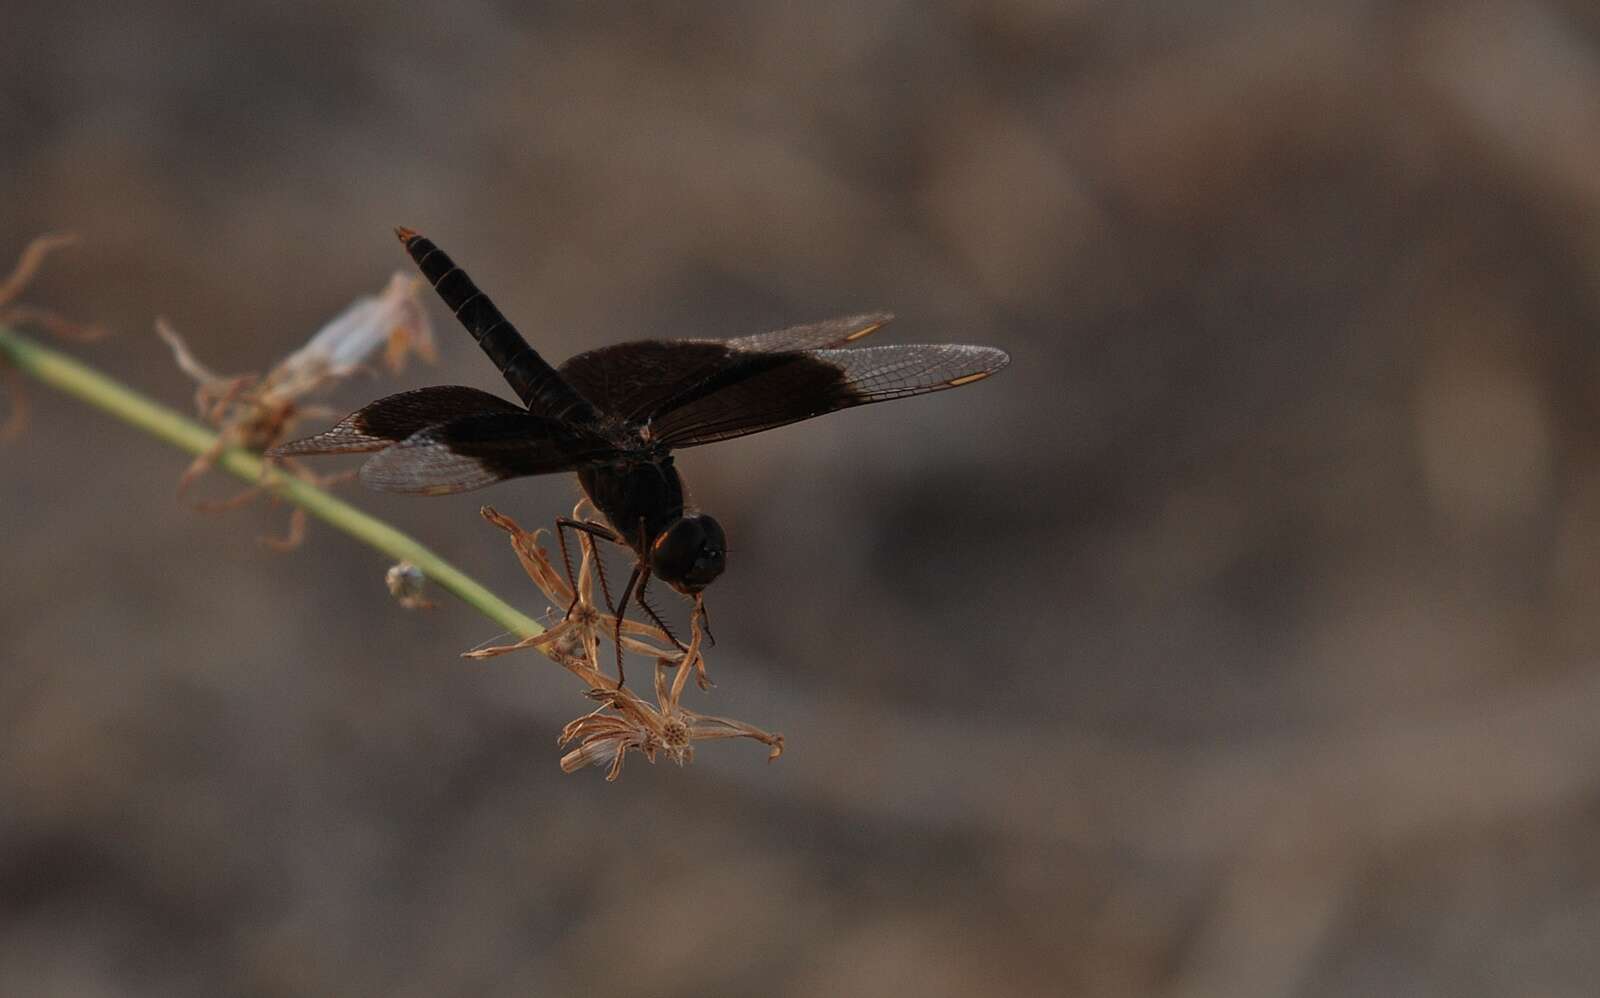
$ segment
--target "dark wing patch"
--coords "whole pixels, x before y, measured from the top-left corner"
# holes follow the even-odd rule
[[[368,452],[381,450],[433,425],[470,415],[505,414],[525,414],[522,407],[481,390],[462,386],[436,386],[391,395],[371,403],[319,434],[283,444],[268,451],[269,456],[286,456]]]
[[[890,313],[867,313],[731,339],[646,340],[614,345],[578,354],[561,365],[559,373],[587,399],[606,412],[626,420],[641,421],[662,410],[678,394],[706,381],[744,354],[765,354],[847,346],[874,332],[893,319]]]
[[[608,413],[626,420],[642,421],[685,386],[699,383],[723,367],[733,352],[720,341],[706,340],[645,340],[613,345],[575,355],[561,365],[560,374],[593,404]]]
[[[689,447],[758,432],[855,406],[939,391],[982,380],[1010,363],[1008,354],[992,347],[948,344],[812,350],[786,353],[741,353],[729,358],[722,368],[702,382],[665,400],[650,422],[653,440],[670,447]]]
[[[408,494],[437,495],[469,491],[511,478],[572,470],[614,459],[618,449],[602,437],[570,422],[519,411],[465,416],[423,429],[370,458],[359,471],[363,483],[376,490]]]

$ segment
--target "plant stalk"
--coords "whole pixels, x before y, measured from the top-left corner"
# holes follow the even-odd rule
[[[428,579],[520,638],[542,633],[543,627],[409,536],[315,486],[266,465],[259,456],[237,447],[223,450],[214,465],[248,482],[262,484],[266,490],[390,557],[416,565]],[[196,456],[212,448],[218,434],[175,411],[152,400],[62,352],[47,347],[0,324],[0,360],[39,381],[72,396]]]

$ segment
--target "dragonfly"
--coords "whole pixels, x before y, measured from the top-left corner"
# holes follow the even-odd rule
[[[715,518],[690,506],[672,452],[765,431],[849,408],[956,388],[984,380],[1010,363],[1007,352],[990,346],[951,344],[857,345],[892,320],[889,313],[860,314],[734,338],[647,339],[600,347],[553,366],[536,351],[462,269],[429,239],[403,226],[395,232],[420,272],[497,368],[519,402],[467,386],[435,386],[394,394],[370,403],[321,433],[274,447],[271,457],[369,453],[358,477],[374,490],[415,495],[457,494],[519,477],[572,472],[606,524],[559,518],[558,529],[580,529],[631,550],[635,563],[617,606],[618,630],[631,599],[665,629],[644,594],[652,577],[691,598],[704,620],[703,591],[726,571],[726,532]]]

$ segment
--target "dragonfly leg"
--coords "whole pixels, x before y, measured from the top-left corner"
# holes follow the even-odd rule
[[[574,595],[572,604],[566,610],[569,616],[576,608],[581,596],[576,575],[571,562],[565,531],[569,529],[583,532],[614,543],[621,544],[623,540],[615,532],[602,525],[569,517],[557,517],[556,522],[556,530],[567,579]],[[602,563],[596,550],[595,557],[596,567],[600,575],[602,590],[607,602],[608,611],[615,611],[610,602],[609,590],[604,578]]]

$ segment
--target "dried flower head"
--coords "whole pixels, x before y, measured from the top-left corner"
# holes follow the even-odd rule
[[[76,236],[68,234],[47,234],[36,238],[25,248],[12,272],[0,282],[0,325],[33,325],[59,337],[85,341],[95,340],[106,334],[101,327],[73,322],[50,310],[16,303],[18,298],[34,279],[49,254],[77,242]],[[0,442],[15,438],[26,426],[28,409],[21,379],[11,367],[0,361],[0,376],[5,377],[9,409],[4,419],[0,421]]]
[[[616,634],[617,616],[594,603],[593,590],[598,556],[592,535],[580,533],[581,557],[576,578],[570,581],[557,571],[538,540],[543,531],[525,532],[510,518],[484,506],[481,515],[508,534],[517,556],[532,580],[553,603],[566,608],[544,633],[504,646],[484,648],[465,653],[468,658],[486,658],[526,648],[536,648],[583,681],[600,706],[565,726],[557,744],[578,744],[561,759],[561,768],[569,773],[591,765],[607,765],[607,780],[617,779],[627,754],[634,750],[653,763],[658,752],[680,765],[692,761],[695,742],[731,738],[750,738],[769,746],[769,761],[780,757],[784,737],[736,720],[700,714],[680,704],[689,674],[704,677],[702,614],[691,614],[691,635],[687,647],[680,651],[665,630],[623,618],[621,639],[625,649],[654,659],[654,703],[648,702],[601,671],[598,639]],[[580,503],[572,516],[581,520],[585,503]]]
[[[436,355],[431,328],[420,300],[421,281],[397,272],[379,295],[360,298],[324,326],[307,343],[272,368],[263,378],[253,374],[221,376],[196,359],[181,336],[163,319],[156,320],[156,332],[167,343],[179,368],[196,382],[195,405],[200,418],[219,430],[215,445],[195,459],[179,480],[180,496],[230,446],[261,452],[281,441],[302,418],[331,418],[337,411],[301,401],[316,392],[368,369],[368,360],[382,347],[385,364],[392,371],[400,371],[410,353],[431,361]],[[283,549],[296,546],[303,535],[306,514],[296,509],[287,540],[267,542]],[[346,475],[319,477],[294,461],[283,462],[296,476],[322,485],[350,477]],[[259,485],[220,503],[200,503],[204,510],[228,509],[250,500],[262,489]]]
[[[784,749],[784,737],[737,720],[701,714],[682,706],[680,699],[690,667],[689,656],[698,653],[699,627],[695,622],[691,650],[676,661],[658,659],[656,671],[656,703],[652,705],[625,689],[593,690],[590,696],[603,702],[600,708],[569,723],[558,738],[558,745],[579,744],[560,759],[562,771],[570,773],[590,765],[608,764],[607,781],[616,780],[629,751],[637,751],[653,764],[658,751],[680,766],[693,760],[695,742],[731,738],[750,738],[769,746],[768,762],[779,759]]]

